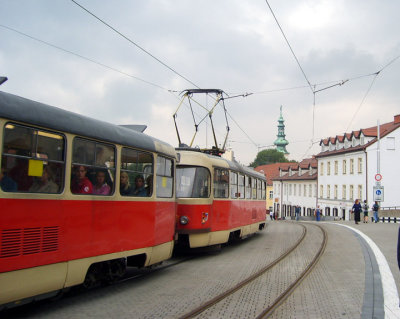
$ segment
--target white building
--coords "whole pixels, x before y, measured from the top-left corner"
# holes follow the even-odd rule
[[[374,188],[376,184],[375,177],[378,172],[378,161],[380,165],[380,174],[382,178],[381,185],[384,189],[381,207],[391,207],[400,206],[400,200],[397,189],[400,178],[400,169],[397,163],[400,158],[400,115],[396,115],[393,122],[386,123],[378,126],[380,138],[378,141],[378,130],[377,126],[334,137],[321,140],[321,152],[316,155],[318,162],[318,191],[317,202],[324,211],[324,215],[335,216],[346,219],[350,219],[350,211],[355,199],[362,201],[366,199],[371,207],[375,198]]]
[[[284,217],[285,218],[294,216],[294,212],[295,206],[299,205],[301,209],[301,216],[312,216],[316,206],[317,186],[317,160],[313,158],[311,159],[306,159],[298,163],[282,163],[279,168],[279,177],[273,178],[274,211],[280,218]]]

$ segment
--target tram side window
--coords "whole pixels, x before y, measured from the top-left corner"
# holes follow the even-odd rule
[[[156,184],[156,189],[157,197],[164,198],[169,198],[173,196],[173,161],[170,159],[158,155],[157,160]]]
[[[3,145],[1,165],[0,184],[3,191],[10,192],[51,193],[59,193],[63,190],[64,184],[65,160],[65,138],[63,135],[53,132],[16,124],[9,123],[5,126],[3,138]]]
[[[75,194],[88,194],[108,196],[113,194],[115,183],[115,146],[82,138],[76,137],[73,142],[71,188],[71,192]]]
[[[266,184],[263,180],[261,183],[262,189],[262,199],[265,200],[266,198]]]
[[[239,197],[238,190],[238,174],[234,172],[231,172],[230,177],[230,184],[231,194],[231,198],[237,198]]]
[[[257,180],[258,179],[254,178],[252,180],[252,199],[257,199]]]
[[[188,167],[178,166],[176,172],[176,197],[181,198],[208,198],[210,194],[209,192],[210,178],[210,173],[208,169],[204,167]]]
[[[238,174],[238,197],[242,199],[245,198],[245,185],[244,187],[245,181],[245,176],[240,174]]]
[[[245,195],[246,199],[250,199],[251,197],[251,184],[252,178],[248,176],[245,176],[245,193],[246,193]]]
[[[124,196],[150,197],[153,193],[153,175],[154,177],[153,169],[154,165],[153,162],[153,157],[151,153],[136,150],[128,148],[123,148],[121,155],[120,187],[120,194]]]
[[[257,180],[257,197],[258,199],[262,199],[262,185],[261,187],[262,182],[261,180]]]
[[[214,197],[217,198],[228,198],[229,196],[229,171],[226,169],[215,168],[214,171]]]

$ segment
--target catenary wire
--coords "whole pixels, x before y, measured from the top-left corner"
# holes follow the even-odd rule
[[[189,83],[195,86],[197,88],[201,88],[198,86],[190,80],[165,63],[138,44],[113,27],[109,24],[84,7],[76,1],[74,0],[70,0],[82,9],[88,13],[102,23],[122,37],[148,55],[164,66],[177,75]]]
[[[2,27],[9,30],[36,41],[46,45],[64,52],[67,53],[71,54],[82,59],[90,62],[113,71],[129,77],[150,85],[170,92],[173,90],[170,90],[152,82],[145,80],[117,69],[95,60],[61,47],[40,39],[10,27],[0,24],[0,27]]]
[[[314,94],[314,92],[313,88],[304,71],[299,61],[290,44],[288,40],[273,11],[268,1],[269,0],[265,0],[276,22],[285,40],[297,63],[311,90]]]

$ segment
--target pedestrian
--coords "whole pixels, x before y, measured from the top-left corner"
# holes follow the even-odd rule
[[[398,236],[397,251],[397,256],[398,266],[400,270],[400,228],[399,226]]]
[[[321,216],[322,212],[319,205],[317,205],[317,209],[315,210],[314,214],[316,218],[316,221],[320,221],[321,220]]]
[[[362,208],[360,203],[358,199],[356,199],[354,204],[352,208],[352,213],[354,213],[354,216],[355,224],[358,224],[360,221],[360,215]]]
[[[299,219],[300,214],[301,210],[300,206],[298,204],[295,208],[295,213],[296,221],[300,220]]]
[[[373,212],[373,216],[376,224],[379,220],[378,212],[379,210],[379,205],[378,201],[375,201],[375,202],[372,208]]]
[[[270,216],[270,220],[273,220],[274,218],[274,214],[272,210],[271,209],[269,214]]]
[[[367,202],[367,200],[364,200],[363,208],[364,218],[363,222],[366,223],[368,223],[368,212],[369,206]]]

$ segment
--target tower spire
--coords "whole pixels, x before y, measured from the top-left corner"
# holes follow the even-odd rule
[[[277,151],[281,152],[285,154],[285,156],[289,155],[289,153],[286,149],[286,145],[290,144],[289,143],[285,138],[285,131],[284,133],[285,128],[284,121],[282,113],[282,104],[280,107],[280,116],[278,120],[278,131],[277,138],[274,142],[274,146],[275,144],[276,146]]]

